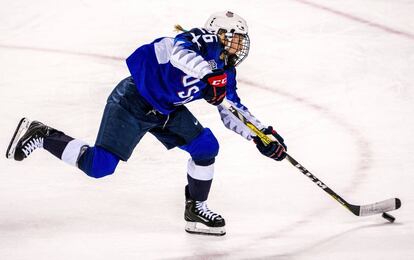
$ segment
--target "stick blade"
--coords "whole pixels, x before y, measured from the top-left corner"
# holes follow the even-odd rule
[[[390,211],[395,210],[401,207],[401,200],[397,198],[391,198],[393,199],[389,199],[371,204],[364,205],[360,206],[359,215],[360,216],[367,216],[371,215],[378,214]]]

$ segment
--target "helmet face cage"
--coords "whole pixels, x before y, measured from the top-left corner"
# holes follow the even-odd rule
[[[250,46],[250,40],[247,34],[243,34],[231,32],[227,32],[223,29],[220,29],[218,33],[219,35],[222,34],[224,35],[224,47],[225,61],[227,66],[236,66],[242,62],[248,55]]]

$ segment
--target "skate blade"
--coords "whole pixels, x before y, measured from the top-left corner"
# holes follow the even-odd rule
[[[188,222],[188,220],[185,229],[185,231],[192,234],[207,235],[218,236],[222,236],[226,234],[226,232],[225,227],[209,227],[201,223],[195,222]]]
[[[29,128],[30,124],[30,120],[26,118],[22,118],[19,123],[15,131],[7,149],[6,154],[6,158],[11,159],[13,159],[17,143],[21,136],[23,131],[25,131]]]

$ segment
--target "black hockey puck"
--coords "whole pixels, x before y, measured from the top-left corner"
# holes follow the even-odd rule
[[[382,214],[382,217],[389,221],[389,222],[393,223],[395,221],[395,217],[385,212]]]
[[[395,208],[397,209],[401,207],[401,200],[398,198],[396,198],[395,201],[396,207]]]

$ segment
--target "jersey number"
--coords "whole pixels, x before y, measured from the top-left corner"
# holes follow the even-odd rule
[[[201,48],[202,45],[198,42],[200,36],[205,43],[217,42],[218,40],[218,39],[217,35],[213,34],[208,34],[208,32],[201,28],[198,29],[205,34],[201,34],[197,35],[196,34],[192,32],[190,33],[192,36],[193,37],[192,42],[197,44],[198,48]]]

